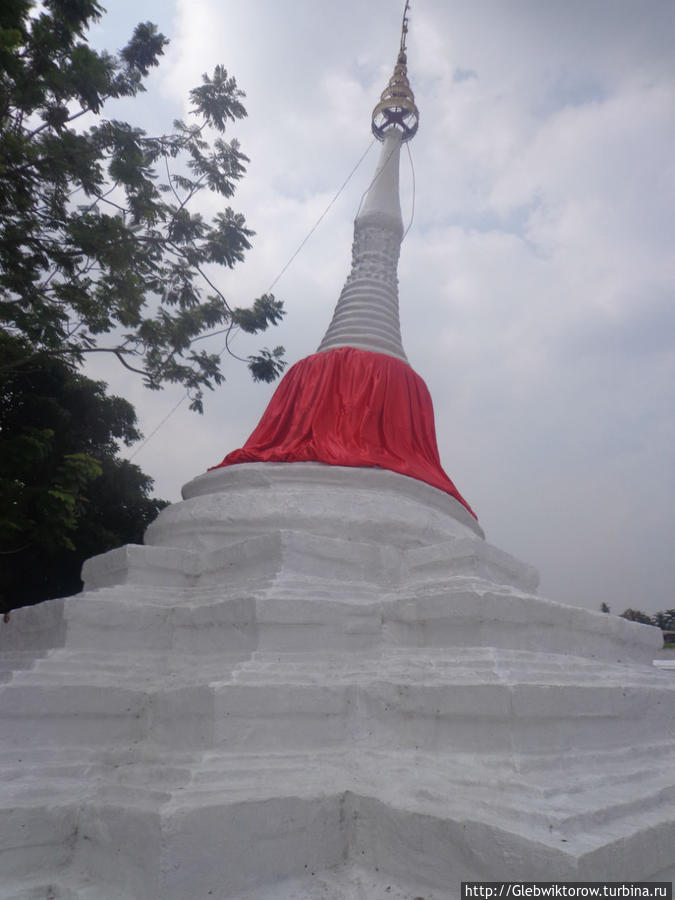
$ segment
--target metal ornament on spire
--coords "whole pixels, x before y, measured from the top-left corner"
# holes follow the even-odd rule
[[[378,140],[384,141],[387,130],[393,128],[401,133],[401,140],[404,144],[415,136],[419,125],[419,114],[407,76],[406,40],[408,28],[408,13],[410,6],[409,0],[406,1],[403,17],[400,48],[393,74],[372,114],[372,132]]]
[[[408,23],[407,14],[410,5],[406,2],[398,60],[393,77],[373,113],[373,131],[382,144],[377,170],[355,220],[351,271],[346,280],[329,326],[317,352],[327,352],[343,346],[389,355],[407,363],[400,332],[397,267],[404,230],[399,199],[399,161],[401,144],[413,137],[417,129],[419,115],[407,80],[405,46]]]

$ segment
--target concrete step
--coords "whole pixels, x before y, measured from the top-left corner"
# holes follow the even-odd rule
[[[671,743],[642,746],[638,755],[619,750],[577,758],[565,772],[565,757],[540,755],[525,777],[516,774],[523,757],[497,754],[482,762],[473,754],[374,751],[235,754],[176,754],[128,753],[116,763],[90,752],[78,760],[57,752],[42,784],[33,784],[33,772],[45,762],[35,750],[28,753],[29,770],[14,774],[25,790],[15,789],[11,815],[0,830],[0,870],[7,874],[0,891],[25,887],[37,845],[55,885],[80,900],[99,897],[180,899],[186,884],[209,895],[201,876],[217,873],[222,897],[263,897],[284,879],[314,878],[310,885],[328,884],[344,861],[386,874],[387,884],[405,884],[405,869],[422,845],[428,854],[423,896],[444,897],[442,884],[475,877],[470,851],[481,843],[491,847],[492,875],[513,878],[623,878],[635,880],[658,870],[658,855],[673,835],[673,799],[664,798],[664,786],[673,775],[675,751]],[[639,871],[620,874],[622,853],[641,847]],[[586,774],[576,793],[567,790],[575,768]],[[11,773],[11,756],[0,755],[0,777]],[[266,848],[264,867],[258,854],[247,853],[245,847]],[[100,893],[79,893],[86,877]],[[218,861],[214,868],[200,865],[205,858]],[[18,848],[16,833],[30,835]],[[44,884],[33,871],[31,884]]]
[[[31,638],[38,635],[44,644],[52,634],[52,645],[78,650],[116,653],[167,651],[197,655],[263,649],[286,651],[314,649],[324,652],[372,651],[384,647],[449,648],[479,647],[567,655],[616,663],[651,661],[663,641],[659,629],[552,602],[481,578],[457,576],[443,580],[432,579],[414,589],[388,586],[385,590],[359,580],[300,577],[290,572],[255,588],[224,583],[221,587],[167,587],[133,584],[102,588],[60,602],[58,628],[40,630],[41,611],[49,619],[52,603],[42,604],[43,610],[20,610],[12,615],[11,625],[0,628],[0,645],[5,645],[3,672],[13,665],[11,653],[28,651]],[[13,658],[19,667],[30,661],[28,656]],[[48,643],[33,650],[38,655],[50,647]]]
[[[205,657],[199,666],[190,654],[166,659],[156,651],[145,657],[54,651],[0,689],[0,714],[5,719],[0,746],[97,746],[110,741],[157,741],[183,749],[217,747],[230,750],[246,747],[251,750],[318,748],[357,743],[365,746],[486,752],[560,752],[631,746],[675,737],[675,683],[666,675],[659,676],[645,667],[614,667],[582,660],[570,666],[570,657],[481,650],[459,652],[414,650],[366,654],[270,653]]]

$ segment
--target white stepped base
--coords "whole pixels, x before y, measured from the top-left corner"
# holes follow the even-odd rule
[[[0,900],[373,900],[381,898],[457,898],[461,880],[631,880],[672,878],[675,811],[675,679],[650,665],[661,639],[658,630],[537,598],[535,571],[487,544],[443,494],[392,473],[308,466],[220,469],[187,487],[193,498],[161,514],[146,547],[126,547],[87,563],[85,594],[13,613],[0,636]],[[379,532],[367,515],[370,494],[387,527]],[[307,474],[307,504],[302,503],[303,471]]]
[[[329,881],[346,876],[345,862],[401,886],[416,880],[423,897],[457,896],[460,879],[633,880],[654,877],[667,865],[675,833],[672,789],[675,761],[672,745],[645,745],[638,761],[632,753],[584,754],[569,764],[541,755],[532,760],[489,754],[478,760],[472,755],[377,752],[217,755],[143,758],[139,752],[83,768],[46,766],[52,799],[48,808],[29,792],[30,774],[24,771],[25,797],[17,790],[11,799],[15,810],[4,824],[6,830],[27,829],[33,845],[5,853],[2,875],[20,882],[29,859],[33,878],[37,861],[48,869],[43,874],[64,885],[95,884],[101,898],[113,891],[133,898],[204,896],[218,883],[221,897],[267,897],[283,877],[307,883],[318,874]],[[89,772],[88,797],[82,789],[82,773]],[[1,774],[12,771],[5,757]]]

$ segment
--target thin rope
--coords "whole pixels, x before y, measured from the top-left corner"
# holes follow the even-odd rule
[[[412,202],[411,217],[408,225],[403,235],[402,240],[404,240],[413,224],[415,211],[416,188],[415,173],[414,166],[409,141],[406,145],[410,163],[412,179]]]
[[[377,179],[383,174],[389,161],[396,149],[395,145],[390,152],[381,168],[379,168],[374,175],[371,181],[366,188],[361,196],[355,217],[355,219],[358,218],[364,200]],[[370,149],[375,141],[374,138],[368,149]]]
[[[187,399],[189,395],[187,391],[175,405],[165,416],[155,428],[142,442],[135,450],[133,454],[128,458],[131,462],[145,446],[167,421]]]
[[[376,141],[374,137],[345,180],[305,237],[276,277],[272,282],[265,293],[269,293],[288,269],[337,200],[352,178]],[[129,458],[129,462],[133,460],[185,401],[190,393],[186,391],[182,397],[160,422],[150,434],[146,437]],[[229,346],[231,327],[226,330],[226,339],[225,344],[218,355],[220,359],[226,351],[241,362],[247,361],[233,353]],[[368,190],[370,189],[370,184],[362,196],[359,209]]]
[[[295,259],[331,208],[337,200],[361,164],[375,142],[374,138],[370,143],[337,192],[288,261],[266,291],[270,292]]]

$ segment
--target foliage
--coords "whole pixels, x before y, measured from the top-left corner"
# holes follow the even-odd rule
[[[665,631],[675,631],[675,609],[669,609],[664,611],[660,611],[654,614],[652,618],[652,623],[658,627]]]
[[[22,342],[0,333],[0,355],[15,363],[30,356],[30,362],[11,368],[0,383],[0,611],[76,592],[81,588],[80,569],[84,559],[127,542],[142,542],[142,533],[166,502],[150,498],[152,480],[134,465],[117,457],[121,441],[128,446],[140,438],[133,408],[126,400],[105,395],[105,385],[83,377],[62,361],[46,355],[37,355]]]
[[[187,387],[193,408],[202,411],[203,390],[221,383],[220,356],[194,346],[203,337],[238,327],[253,334],[281,321],[283,305],[269,293],[257,299],[250,308],[231,307],[214,282],[216,267],[232,268],[243,259],[253,234],[242,216],[228,206],[209,221],[189,209],[198,195],[208,190],[226,199],[232,196],[248,161],[236,140],[224,140],[225,127],[245,116],[243,93],[221,65],[191,93],[191,121],[176,121],[172,132],[154,137],[126,122],[100,117],[107,101],[134,97],[145,90],[143,81],[163,53],[167,40],[152,23],[139,24],[127,46],[117,55],[96,52],[86,42],[87,27],[100,18],[104,9],[93,0],[10,0],[0,10],[0,328],[24,340],[39,360],[46,354],[79,364],[87,353],[112,353],[126,368],[140,374],[152,390],[170,381]],[[281,346],[247,358],[254,379],[272,381],[284,368]],[[17,362],[0,364],[3,371]]]
[[[675,632],[675,609],[670,609],[656,612],[652,616],[640,610],[628,608],[619,616],[625,619],[639,623],[652,625],[660,628],[665,632]],[[606,602],[602,602],[600,608],[601,612],[610,613],[610,607]]]
[[[628,608],[620,616],[630,621],[646,624],[652,624],[652,618],[647,614],[639,610]]]
[[[653,625],[667,631],[675,629],[675,609],[671,609],[657,612],[652,616],[640,610],[628,608],[620,616],[630,621]]]

